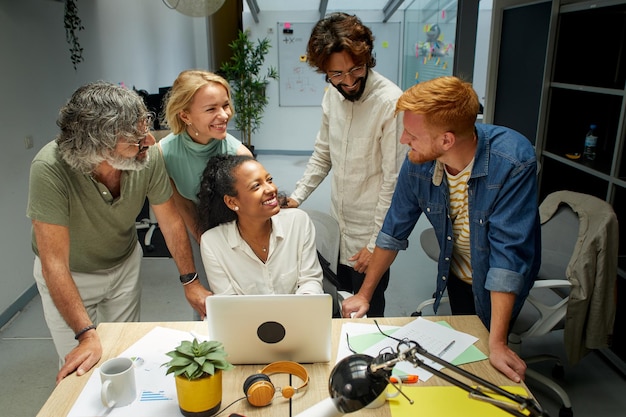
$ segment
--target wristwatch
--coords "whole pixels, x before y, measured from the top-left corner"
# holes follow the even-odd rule
[[[187,285],[191,283],[198,278],[198,276],[196,272],[192,272],[194,273],[183,274],[185,275],[180,275],[180,281],[183,285]]]

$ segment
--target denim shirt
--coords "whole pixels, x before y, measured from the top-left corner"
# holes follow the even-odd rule
[[[541,245],[536,176],[537,168],[535,152],[530,142],[519,133],[504,127],[482,124],[476,124],[477,144],[472,172],[468,184],[468,202],[469,206],[472,283],[476,312],[488,329],[491,317],[490,291],[511,292],[517,295],[513,311],[512,318],[516,317],[536,277],[540,264]],[[434,307],[436,312],[446,287],[453,247],[453,231],[449,211],[449,190],[442,163],[435,161],[415,165],[405,158],[389,210],[376,242],[380,248],[392,250],[405,250],[408,246],[408,238],[422,213],[426,215],[435,230],[441,250],[438,262],[437,287]]]

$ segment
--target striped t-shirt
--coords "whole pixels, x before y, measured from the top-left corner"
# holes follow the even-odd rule
[[[452,273],[467,283],[471,284],[472,278],[470,243],[469,211],[468,206],[468,181],[473,167],[474,159],[462,171],[455,175],[451,175],[446,169],[445,171],[448,183],[450,200],[449,214],[452,222],[452,226],[454,237],[454,241],[451,268]]]

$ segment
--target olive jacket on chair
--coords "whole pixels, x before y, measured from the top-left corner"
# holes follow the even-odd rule
[[[547,196],[540,206],[540,217],[542,225],[554,215],[561,204],[567,204],[579,217],[578,239],[572,256],[566,270],[567,278],[572,284],[565,323],[564,340],[567,356],[570,363],[575,364],[591,350],[608,347],[613,330],[616,306],[615,301],[615,288],[617,273],[618,249],[619,234],[616,216],[610,204],[594,196],[568,191],[558,191]]]

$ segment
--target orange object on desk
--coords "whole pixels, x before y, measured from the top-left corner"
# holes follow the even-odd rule
[[[400,380],[404,383],[412,384],[413,383],[417,383],[419,378],[418,375],[405,375],[400,377]],[[394,376],[392,376],[389,380],[393,383],[398,383],[398,378]]]

